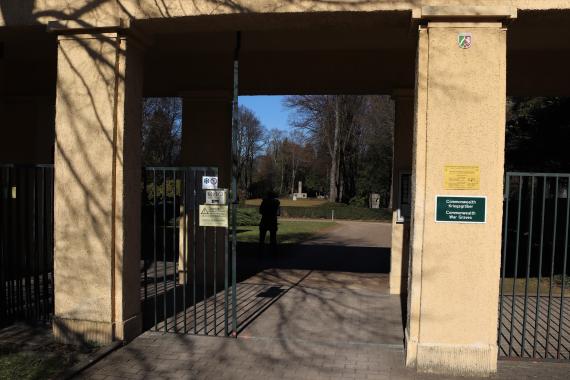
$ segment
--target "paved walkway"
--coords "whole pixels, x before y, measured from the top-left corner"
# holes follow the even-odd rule
[[[86,379],[249,379],[305,379],[309,380],[330,379],[459,379],[437,375],[418,374],[412,369],[405,369],[403,362],[404,358],[403,349],[379,344],[324,343],[293,339],[279,339],[263,338],[239,339],[169,334],[151,333],[147,332],[123,348],[113,353],[87,370],[77,378]],[[499,373],[491,378],[500,379],[567,379],[570,372],[570,363],[542,363],[499,361]]]
[[[343,221],[334,229],[288,252],[282,252],[277,257],[248,255],[239,256],[241,265],[251,271],[242,276],[238,289],[245,298],[240,303],[244,312],[240,320],[238,339],[177,334],[145,333],[123,348],[113,353],[83,373],[80,378],[107,379],[123,378],[190,379],[453,379],[436,375],[419,375],[415,371],[404,367],[403,328],[400,298],[388,294],[390,224]],[[497,379],[566,378],[570,370],[570,364],[514,362],[500,361]],[[259,304],[263,307],[247,308],[251,304]]]

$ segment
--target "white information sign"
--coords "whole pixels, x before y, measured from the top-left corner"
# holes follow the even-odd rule
[[[228,228],[228,205],[199,205],[199,227],[221,227]]]
[[[202,189],[217,189],[218,187],[218,177],[216,176],[203,176],[202,179]]]
[[[223,205],[227,204],[227,198],[228,190],[226,189],[217,189],[215,190],[206,190],[206,204],[216,204]]]

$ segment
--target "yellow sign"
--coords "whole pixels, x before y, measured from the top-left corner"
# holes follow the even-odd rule
[[[468,166],[450,165],[446,165],[444,171],[444,186],[446,190],[480,190],[480,170],[479,166]]]
[[[221,227],[228,228],[228,205],[199,205],[199,225],[202,227]]]
[[[12,187],[12,192],[11,196],[12,194],[12,199],[16,199],[17,195],[17,189],[16,187]]]

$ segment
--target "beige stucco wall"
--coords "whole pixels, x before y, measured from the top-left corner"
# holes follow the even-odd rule
[[[520,9],[570,9],[570,4],[565,0],[426,0],[362,1],[334,1],[304,0],[281,2],[270,0],[239,0],[228,2],[217,2],[205,0],[166,0],[162,1],[146,0],[105,0],[101,1],[87,0],[23,0],[16,2],[12,0],[0,0],[0,25],[27,25],[40,23],[45,24],[51,21],[68,27],[101,26],[117,25],[119,20],[161,18],[170,18],[186,16],[241,13],[268,13],[275,12],[284,13],[378,11],[406,10],[421,14],[421,8],[427,6],[510,6]]]
[[[414,215],[412,231],[412,244],[410,314],[406,333],[408,365],[416,365],[420,371],[484,375],[496,371],[497,347],[497,311],[500,255],[506,85],[506,32],[499,23],[432,23],[420,32],[414,140]],[[435,223],[435,196],[439,195],[487,195],[487,220],[485,224]],[[480,166],[481,176],[480,190],[467,191],[443,189],[443,167],[448,164]],[[467,31],[473,33],[473,46],[469,49],[459,49],[457,42],[457,33]]]
[[[140,130],[142,79],[140,68],[140,57],[130,42],[127,50],[127,40],[113,33],[106,34],[65,36],[59,38],[56,117],[55,182],[55,222],[54,226],[55,248],[55,307],[54,330],[57,337],[65,341],[93,341],[105,343],[115,339],[129,339],[140,332],[139,268],[140,256]]]

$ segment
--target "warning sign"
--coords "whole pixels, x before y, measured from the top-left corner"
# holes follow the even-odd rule
[[[444,188],[447,190],[480,190],[480,170],[479,166],[468,166],[446,165],[444,171]]]
[[[199,205],[199,226],[204,227],[221,227],[228,228],[228,205]]]

